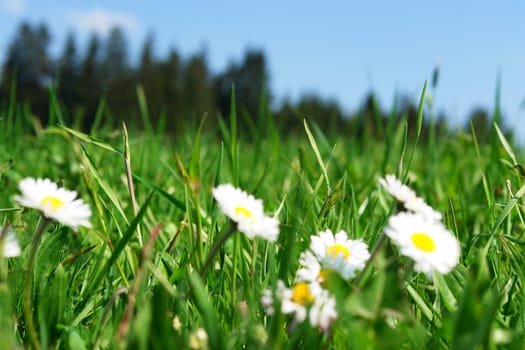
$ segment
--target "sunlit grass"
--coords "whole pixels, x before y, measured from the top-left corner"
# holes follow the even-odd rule
[[[187,348],[346,348],[369,349],[398,348],[520,348],[524,334],[525,298],[523,196],[525,192],[522,169],[523,153],[505,140],[496,129],[493,142],[479,146],[474,134],[458,133],[442,139],[407,139],[405,122],[391,127],[384,141],[340,135],[326,135],[306,119],[304,136],[279,134],[268,115],[260,118],[248,138],[239,127],[235,111],[214,130],[196,127],[177,138],[157,133],[151,124],[145,133],[137,130],[93,130],[90,135],[58,125],[38,126],[26,111],[11,106],[0,120],[0,177],[1,181],[0,212],[3,224],[11,224],[23,249],[21,257],[4,259],[0,287],[0,338],[7,349],[30,345],[23,313],[23,289],[32,238],[39,221],[39,212],[20,208],[13,199],[20,181],[26,177],[46,177],[76,192],[92,207],[91,228],[80,228],[79,233],[53,222],[44,234],[36,255],[32,293],[33,319],[42,349]],[[270,315],[261,301],[266,289],[276,294],[279,280],[291,287],[298,271],[300,254],[308,248],[312,236],[329,229],[333,232],[344,230],[350,239],[361,239],[369,246],[374,258],[357,277],[346,280],[333,275],[329,288],[336,301],[337,319],[324,331],[305,323],[295,324],[292,316],[277,311]],[[393,172],[443,216],[443,223],[461,243],[460,263],[447,275],[435,273],[430,278],[414,270],[411,262],[382,234],[396,205],[377,182],[379,178]],[[213,188],[228,182],[263,200],[265,212],[278,218],[280,235],[275,243],[260,237],[248,239],[220,209],[212,194]],[[213,244],[232,231],[208,264]]]

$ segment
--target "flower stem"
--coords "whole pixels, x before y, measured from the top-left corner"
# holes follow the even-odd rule
[[[364,267],[360,272],[353,282],[356,287],[358,286],[360,281],[364,275],[374,259],[376,257],[385,241],[386,241],[386,235],[383,233],[376,244],[365,266]]]
[[[213,259],[219,250],[220,248],[230,236],[232,236],[235,231],[236,233],[236,229],[234,226],[230,226],[230,228],[221,236],[219,238],[214,244],[210,250],[206,259],[199,272],[199,274],[201,277],[205,274],[204,273],[211,263]]]
[[[207,269],[212,262],[213,259],[221,247],[229,237],[233,235],[234,232],[236,232],[235,227],[231,226],[225,233],[221,235],[211,248],[206,260],[202,266],[199,271],[199,276],[202,278]],[[188,299],[192,293],[192,287],[186,294],[184,299]]]
[[[258,256],[257,251],[258,253],[258,241],[259,240],[255,239],[253,241],[252,253],[251,268],[250,272],[250,276],[252,283],[252,287],[255,288],[254,283],[254,278],[256,266],[256,257]]]
[[[35,350],[40,350],[41,348],[33,320],[33,314],[31,298],[32,296],[32,283],[34,272],[34,266],[39,245],[43,234],[50,220],[42,215],[34,234],[31,247],[24,285],[23,295],[24,309],[24,313],[26,328],[32,348]]]
[[[128,139],[128,134],[126,125],[123,121],[123,130],[124,148],[124,152],[123,157],[124,155],[125,166],[128,189],[130,193],[130,197],[134,214],[136,216],[139,210],[135,195],[132,171],[131,166],[131,162],[130,149]],[[137,236],[139,244],[142,248],[143,244],[142,235],[140,225],[137,225]]]
[[[233,238],[233,247],[232,266],[231,277],[232,275],[231,286],[231,301],[234,306],[237,302],[237,278],[238,262],[242,255],[240,245],[241,247],[241,237],[242,236],[238,235]],[[242,261],[239,263],[241,264],[240,268],[242,274]]]
[[[5,248],[6,243],[9,230],[9,223],[6,223],[2,228],[0,236],[0,283],[4,283],[7,279],[7,265],[4,258]]]

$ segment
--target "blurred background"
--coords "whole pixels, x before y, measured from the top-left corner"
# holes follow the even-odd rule
[[[0,0],[0,59],[1,65],[0,104],[6,105],[14,97],[43,122],[47,121],[51,99],[55,99],[67,121],[89,129],[98,109],[103,108],[117,126],[122,119],[132,123],[139,112],[137,94],[144,94],[152,121],[163,119],[169,132],[182,132],[186,124],[207,115],[211,126],[217,116],[229,114],[231,87],[235,86],[237,106],[241,114],[256,120],[264,105],[284,130],[302,130],[302,118],[310,118],[325,130],[343,130],[377,122],[377,114],[385,117],[391,114],[408,115],[408,121],[413,120],[424,82],[428,81],[426,120],[432,119],[439,128],[465,128],[472,119],[481,136],[490,127],[492,118],[500,118],[505,129],[522,137],[525,118],[525,3],[521,1],[443,1],[426,3],[419,1],[330,1],[322,4],[305,1],[267,1],[256,4],[236,0],[222,1],[163,2],[159,1],[70,1]]]

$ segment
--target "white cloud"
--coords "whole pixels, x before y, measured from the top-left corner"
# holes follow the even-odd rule
[[[26,9],[26,5],[24,0],[4,0],[0,1],[0,10],[3,12],[8,13],[14,15],[22,15]]]
[[[135,17],[124,13],[114,12],[99,8],[88,12],[72,12],[67,15],[69,20],[77,29],[85,31],[94,32],[106,36],[113,27],[117,26],[125,30],[134,30],[138,28],[138,22]]]

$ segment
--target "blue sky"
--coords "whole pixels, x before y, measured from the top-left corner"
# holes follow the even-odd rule
[[[185,56],[204,50],[212,71],[221,71],[233,60],[240,60],[247,48],[264,49],[269,64],[271,89],[278,99],[288,98],[295,99],[305,93],[313,92],[335,99],[349,112],[358,107],[371,89],[377,94],[384,109],[389,109],[396,93],[407,95],[417,100],[425,79],[429,79],[436,62],[440,62],[440,79],[434,98],[438,111],[443,111],[456,123],[463,123],[469,111],[478,105],[492,110],[498,75],[501,81],[501,102],[508,126],[518,127],[525,124],[525,1],[476,1],[336,1],[317,2],[302,0],[252,2],[236,0],[212,1],[110,1],[64,0],[48,1],[26,0],[0,0],[0,56],[4,53],[20,21],[25,18],[33,23],[45,21],[53,34],[52,52],[60,53],[67,31],[73,31],[81,43],[93,29],[103,35],[116,23],[126,30],[132,54],[137,55],[146,35],[152,31],[155,35],[156,54],[165,55],[169,48],[175,48]]]

